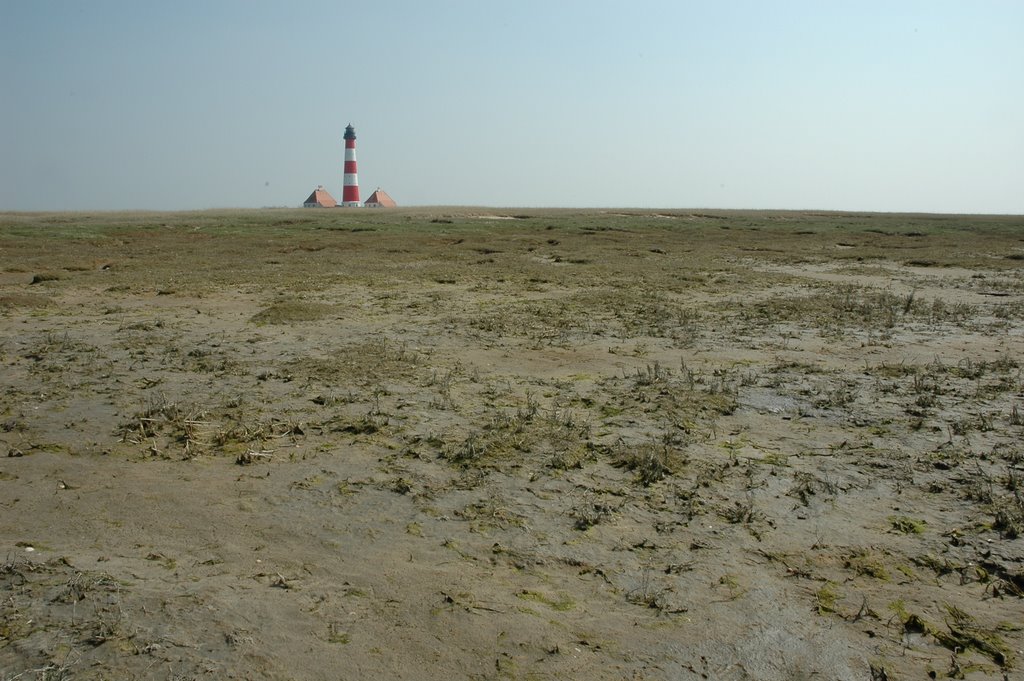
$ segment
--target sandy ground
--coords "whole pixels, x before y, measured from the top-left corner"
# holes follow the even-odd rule
[[[434,210],[0,216],[0,679],[493,679],[1019,679],[1024,661],[1024,421],[1018,411],[1024,401],[1024,220],[1016,218],[769,213]]]

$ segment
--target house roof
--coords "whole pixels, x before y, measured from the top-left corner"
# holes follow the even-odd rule
[[[378,187],[364,203],[367,204],[377,204],[384,207],[396,207],[397,205],[395,201],[385,192]]]
[[[304,206],[336,207],[337,203],[336,200],[320,185],[318,188],[313,191],[304,203]]]

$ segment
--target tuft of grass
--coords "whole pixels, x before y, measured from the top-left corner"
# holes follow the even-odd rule
[[[660,613],[678,613],[685,612],[688,608],[673,605],[669,602],[670,588],[657,586],[651,578],[651,572],[650,568],[644,568],[639,585],[626,593],[626,601],[632,604],[656,610]]]
[[[487,447],[478,433],[472,433],[464,440],[458,444],[446,446],[442,452],[442,457],[452,463],[462,467],[467,467],[481,465],[487,453]]]
[[[9,294],[0,296],[0,309],[19,308],[34,308],[49,307],[55,305],[54,301],[47,297],[33,294]]]
[[[609,504],[586,499],[585,501],[573,509],[570,514],[575,520],[574,526],[576,530],[584,531],[598,524],[612,515],[617,509]]]
[[[828,581],[820,588],[815,593],[815,609],[819,615],[838,613],[837,605],[841,595],[835,582]]]
[[[304,322],[316,321],[328,316],[334,312],[334,307],[326,304],[294,300],[275,303],[265,308],[251,318],[252,322],[259,325],[277,325]]]
[[[575,603],[567,594],[562,594],[554,598],[550,596],[534,590],[524,589],[516,593],[516,597],[525,600],[540,603],[556,611],[563,612],[571,610],[575,607]]]
[[[1017,539],[1024,531],[1024,509],[1019,502],[1020,497],[1017,496],[1018,503],[1000,502],[994,510],[994,517],[992,525],[993,529],[1000,533],[1000,536],[1005,539]]]
[[[736,600],[745,594],[747,590],[740,585],[739,581],[735,575],[727,573],[721,576],[718,581],[718,584],[725,587],[729,591],[728,600]]]
[[[331,623],[328,628],[327,642],[344,645],[349,643],[351,639],[350,634],[342,628],[342,625],[337,623]]]
[[[907,516],[889,516],[888,520],[893,531],[905,534],[923,534],[925,529],[926,521],[914,519]]]
[[[980,626],[972,616],[953,605],[946,603],[944,621],[948,631],[935,630],[931,632],[942,645],[954,651],[975,650],[987,656],[1002,667],[1009,668],[1012,662],[1011,650],[995,629],[988,629]]]
[[[748,492],[743,501],[735,500],[733,505],[725,508],[720,514],[729,522],[735,524],[741,524],[748,525],[765,519],[764,513],[755,508],[752,492]]]
[[[889,572],[881,558],[871,551],[863,549],[859,549],[848,556],[845,562],[845,567],[854,571],[857,576],[867,576],[884,581],[889,581],[891,577]]]
[[[648,486],[680,471],[687,461],[682,452],[667,444],[649,442],[630,447],[620,443],[618,450],[613,459],[613,465],[635,472],[639,483],[644,486]]]
[[[933,629],[932,625],[915,613],[909,612],[903,599],[898,599],[889,604],[889,609],[894,613],[893,617],[901,624],[904,633],[930,633]]]

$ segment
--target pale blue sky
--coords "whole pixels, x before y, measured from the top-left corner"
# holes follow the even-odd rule
[[[949,212],[1024,213],[1024,2],[1016,0],[910,1],[532,1],[501,2],[381,0],[371,3],[180,0],[176,2],[0,0],[0,210],[93,209],[178,209],[298,205],[318,183],[341,199],[344,125],[356,126],[362,197],[380,185],[402,205],[449,204],[503,206],[771,208]]]

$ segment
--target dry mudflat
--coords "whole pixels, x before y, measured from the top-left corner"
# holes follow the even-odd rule
[[[581,211],[436,208],[394,210],[267,210],[182,213],[0,214],[0,679],[833,679],[837,680],[1024,679],[1024,218],[787,212]]]

